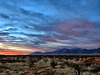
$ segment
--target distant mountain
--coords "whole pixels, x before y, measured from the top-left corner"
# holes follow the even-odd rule
[[[60,49],[50,52],[43,52],[45,53],[41,52],[34,52],[28,55],[80,55],[83,54],[81,55],[87,54],[85,55],[94,54],[100,54],[100,48],[96,49],[86,49],[76,48],[70,49],[62,48],[64,49]]]
[[[33,53],[29,54],[31,55],[40,55],[44,53],[41,52],[35,52]]]

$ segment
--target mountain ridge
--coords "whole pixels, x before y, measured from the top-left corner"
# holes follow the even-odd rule
[[[97,54],[97,55],[100,54],[100,48],[94,49],[88,49],[76,48],[70,49],[65,48],[61,49],[58,49],[54,51],[50,52],[34,52],[28,55],[82,55],[80,54],[84,55]]]

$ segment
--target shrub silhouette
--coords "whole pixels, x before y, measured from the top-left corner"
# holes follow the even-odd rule
[[[75,69],[76,75],[82,75],[83,71],[81,66],[77,63],[69,62],[71,61],[66,61],[65,63],[67,66]]]
[[[54,60],[55,59],[53,59],[50,64],[51,64],[51,65],[54,69],[57,64]]]

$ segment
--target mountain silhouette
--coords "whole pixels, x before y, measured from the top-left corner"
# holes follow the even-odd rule
[[[93,55],[91,54],[96,55],[100,54],[100,48],[94,49],[86,49],[76,48],[70,49],[62,48],[64,49],[60,49],[50,52],[34,52],[28,55]]]

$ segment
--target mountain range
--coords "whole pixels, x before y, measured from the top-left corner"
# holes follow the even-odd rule
[[[91,54],[95,55],[99,55],[100,53],[100,48],[94,49],[89,49],[75,48],[71,49],[63,48],[64,49],[60,49],[50,52],[34,52],[28,55],[93,55]]]

